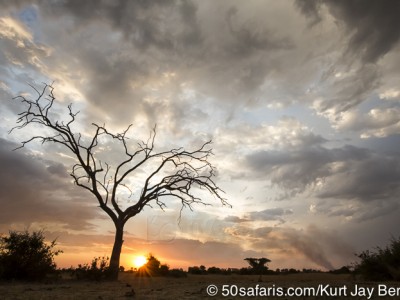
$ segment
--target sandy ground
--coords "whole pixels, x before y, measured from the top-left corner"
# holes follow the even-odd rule
[[[160,277],[148,278],[140,278],[128,273],[122,273],[118,282],[82,282],[66,280],[50,284],[18,283],[0,283],[0,299],[125,299],[246,299],[377,299],[400,299],[400,296],[378,295],[378,283],[362,283],[355,281],[350,275],[316,274],[302,274],[263,276],[263,282],[258,282],[258,276],[222,275],[190,275],[186,278],[164,278]],[[336,295],[308,296],[272,296],[272,291],[281,288],[286,293],[288,288],[312,287],[316,289],[319,285],[333,287],[332,294],[336,291]],[[270,288],[270,296],[252,296],[246,297],[240,296],[240,291],[249,292],[260,295],[262,289]],[[382,289],[383,293],[389,293],[389,288],[394,292],[397,288],[400,294],[400,283],[384,283],[386,290]],[[207,287],[213,283],[218,289],[218,293],[212,297],[207,294]],[[355,284],[361,294],[353,297],[350,293],[354,291]],[[373,289],[373,296],[369,298],[366,288]],[[233,294],[225,296],[222,295],[224,284],[226,293],[228,291]],[[346,286],[346,296],[342,286]]]

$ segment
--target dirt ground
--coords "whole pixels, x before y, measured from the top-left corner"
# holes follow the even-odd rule
[[[46,284],[22,283],[0,283],[0,299],[49,299],[53,300],[60,299],[116,299],[185,299],[368,299],[400,299],[400,295],[389,295],[400,291],[400,283],[386,283],[381,286],[381,295],[378,294],[379,283],[360,283],[348,275],[320,274],[300,274],[263,276],[263,281],[258,283],[258,276],[222,275],[190,275],[186,278],[170,278],[163,277],[145,278],[137,277],[129,273],[121,273],[118,282],[83,282],[68,280],[62,280],[56,283]],[[320,284],[322,289],[320,296],[299,295],[290,297],[286,294],[290,288],[296,288],[299,293],[304,292],[301,288],[312,288],[316,290]],[[213,283],[219,289],[215,296],[209,296],[207,292],[216,292],[213,288],[206,288]],[[373,291],[372,297],[368,298],[367,288]],[[356,288],[359,295],[350,295]],[[241,296],[241,293],[250,293],[249,297]],[[269,296],[263,294],[269,287]],[[280,289],[282,295],[277,294]]]

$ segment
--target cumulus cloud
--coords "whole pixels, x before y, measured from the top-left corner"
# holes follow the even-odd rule
[[[340,120],[336,123],[336,128],[342,131],[353,131],[360,132],[360,138],[380,137],[380,138],[398,134],[400,133],[400,107],[389,107],[387,108],[375,108],[364,114],[358,111],[352,111],[352,110],[341,113]]]

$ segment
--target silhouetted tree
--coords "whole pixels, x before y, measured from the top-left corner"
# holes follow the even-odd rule
[[[7,279],[39,280],[44,278],[47,274],[53,273],[56,269],[56,265],[53,258],[63,251],[53,249],[56,245],[56,239],[49,243],[45,243],[45,238],[42,231],[37,231],[30,234],[28,231],[20,232],[10,231],[8,236],[0,237],[0,279]]]
[[[268,266],[267,268],[266,264],[272,261],[267,258],[247,258],[243,259],[246,260],[252,268],[254,274],[259,274],[259,282],[261,282],[263,273],[268,270]]]
[[[164,199],[174,197],[180,200],[182,205],[181,210],[185,207],[192,209],[192,205],[197,203],[207,205],[204,201],[193,193],[193,187],[198,187],[207,191],[218,199],[224,205],[229,205],[221,195],[222,191],[216,184],[213,179],[215,172],[213,165],[209,162],[209,158],[212,154],[211,141],[206,142],[193,151],[187,151],[182,148],[177,148],[165,151],[155,152],[154,145],[156,134],[156,128],[152,131],[148,140],[139,142],[135,147],[128,143],[127,133],[132,124],[125,130],[119,133],[112,133],[103,125],[92,123],[94,132],[91,138],[86,138],[74,129],[74,123],[79,112],[74,112],[71,103],[68,107],[68,120],[63,121],[52,111],[55,99],[52,86],[45,84],[44,88],[40,91],[33,87],[37,94],[37,98],[32,100],[24,96],[19,96],[13,99],[20,100],[25,106],[25,110],[18,114],[17,125],[9,131],[35,125],[40,133],[22,142],[21,148],[33,141],[37,140],[43,143],[53,143],[62,146],[75,161],[70,174],[76,185],[90,192],[97,200],[101,209],[105,211],[114,223],[115,229],[115,237],[110,262],[110,279],[117,279],[123,239],[124,226],[129,219],[135,216],[143,210],[145,206],[150,206],[153,202],[163,210],[166,206]],[[120,189],[126,189],[132,195],[129,178],[133,173],[141,172],[151,170],[142,184],[142,190],[132,205],[117,198],[121,196]],[[120,162],[116,165],[99,159],[99,154],[107,141],[112,141],[119,145],[122,153]]]

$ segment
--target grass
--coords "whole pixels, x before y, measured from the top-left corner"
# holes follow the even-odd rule
[[[323,273],[278,275],[263,276],[263,282],[258,282],[258,275],[242,275],[189,275],[185,278],[155,277],[151,278],[145,277],[137,277],[130,273],[121,273],[118,282],[94,282],[70,280],[64,279],[54,283],[45,284],[41,283],[34,283],[6,282],[0,283],[0,299],[47,299],[51,300],[64,299],[146,299],[264,299],[368,299],[364,296],[356,297],[348,295],[348,297],[244,297],[221,296],[222,285],[235,285],[239,288],[242,287],[247,288],[251,287],[255,288],[257,284],[261,287],[281,287],[285,288],[292,287],[315,287],[319,284],[328,284],[332,286],[347,286],[350,292],[355,285],[377,289],[378,283],[359,282],[349,275],[339,275]],[[215,284],[220,289],[218,295],[214,297],[207,296],[206,287],[211,284]],[[376,292],[372,299],[397,299],[400,297],[379,297]],[[388,286],[400,287],[400,283],[384,283]]]

